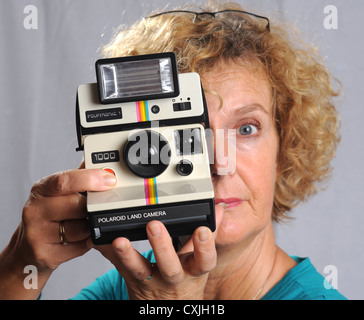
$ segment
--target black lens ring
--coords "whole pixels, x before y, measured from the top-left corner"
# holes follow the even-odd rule
[[[158,132],[150,130],[141,130],[131,135],[125,145],[123,151],[124,161],[129,170],[134,174],[139,177],[147,179],[149,178],[153,178],[163,173],[168,167],[170,162],[171,150],[168,141]],[[143,143],[148,143],[144,147]],[[136,144],[142,144],[139,146]]]

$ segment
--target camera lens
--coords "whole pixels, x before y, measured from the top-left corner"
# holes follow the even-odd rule
[[[185,160],[182,160],[177,164],[176,169],[179,175],[180,174],[182,176],[187,176],[191,174],[193,170],[193,165],[189,160],[183,159]]]
[[[170,162],[171,152],[168,142],[162,135],[154,131],[148,130],[142,130],[130,136],[124,147],[124,160],[129,170],[139,177],[146,178],[150,178],[158,176],[166,170]]]

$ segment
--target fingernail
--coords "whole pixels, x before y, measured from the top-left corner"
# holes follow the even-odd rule
[[[115,176],[113,175],[105,175],[103,178],[104,185],[109,186],[114,186],[116,184],[117,180]]]
[[[198,235],[200,242],[205,242],[207,241],[209,237],[209,233],[208,230],[204,229],[200,229],[202,230],[199,230]]]
[[[159,223],[155,222],[153,222],[148,225],[149,229],[149,230],[154,237],[159,236],[161,232],[161,229]]]

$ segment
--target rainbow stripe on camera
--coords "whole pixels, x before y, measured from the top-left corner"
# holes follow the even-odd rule
[[[148,106],[148,102],[146,101],[137,101],[136,103],[137,121],[140,122],[150,121],[149,116]]]
[[[144,184],[145,194],[146,204],[149,205],[158,204],[158,196],[157,191],[156,178],[151,178],[147,179],[144,179]]]
[[[156,179],[154,178],[150,178],[148,179],[144,179],[144,187],[146,204],[149,205],[158,204],[158,199],[157,188]],[[150,121],[149,116],[148,106],[148,102],[146,101],[137,101],[136,104],[137,121],[140,122]]]

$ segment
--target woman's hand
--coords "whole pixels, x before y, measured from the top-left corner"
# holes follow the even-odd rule
[[[187,243],[176,253],[169,234],[164,225],[158,221],[153,221],[148,223],[147,228],[147,234],[156,259],[156,264],[152,264],[132,247],[131,243],[125,238],[118,238],[113,241],[112,245],[97,246],[96,248],[113,263],[119,272],[125,279],[128,290],[129,299],[144,299],[148,300],[159,299],[166,299],[170,300],[183,299],[203,299],[205,287],[208,277],[209,272],[216,266],[217,255],[214,241],[216,233],[213,234],[209,228],[205,227],[201,227],[197,228]],[[222,217],[222,208],[217,205],[217,229]]]
[[[71,170],[52,175],[37,182],[33,187],[29,198],[23,210],[23,218],[21,226],[25,237],[23,239],[29,248],[39,270],[40,271],[54,270],[60,264],[83,254],[88,250],[86,243],[89,233],[86,221],[86,199],[81,193],[85,191],[99,191],[108,190],[115,185],[116,180],[114,176],[103,170],[82,170]],[[60,237],[60,223],[64,225],[65,237],[67,241],[67,245],[62,245]]]
[[[86,199],[81,193],[85,191],[101,191],[110,189],[116,184],[115,176],[103,170],[71,170],[55,174],[42,179],[35,184],[31,190],[30,196],[23,210],[22,220],[8,245],[0,256],[0,297],[7,297],[16,299],[29,292],[25,291],[22,281],[25,277],[23,272],[25,265],[32,265],[36,267],[38,272],[38,287],[42,288],[50,275],[61,263],[82,255],[90,249],[86,246],[89,233],[86,221]],[[64,238],[62,243],[60,235],[64,230]]]

